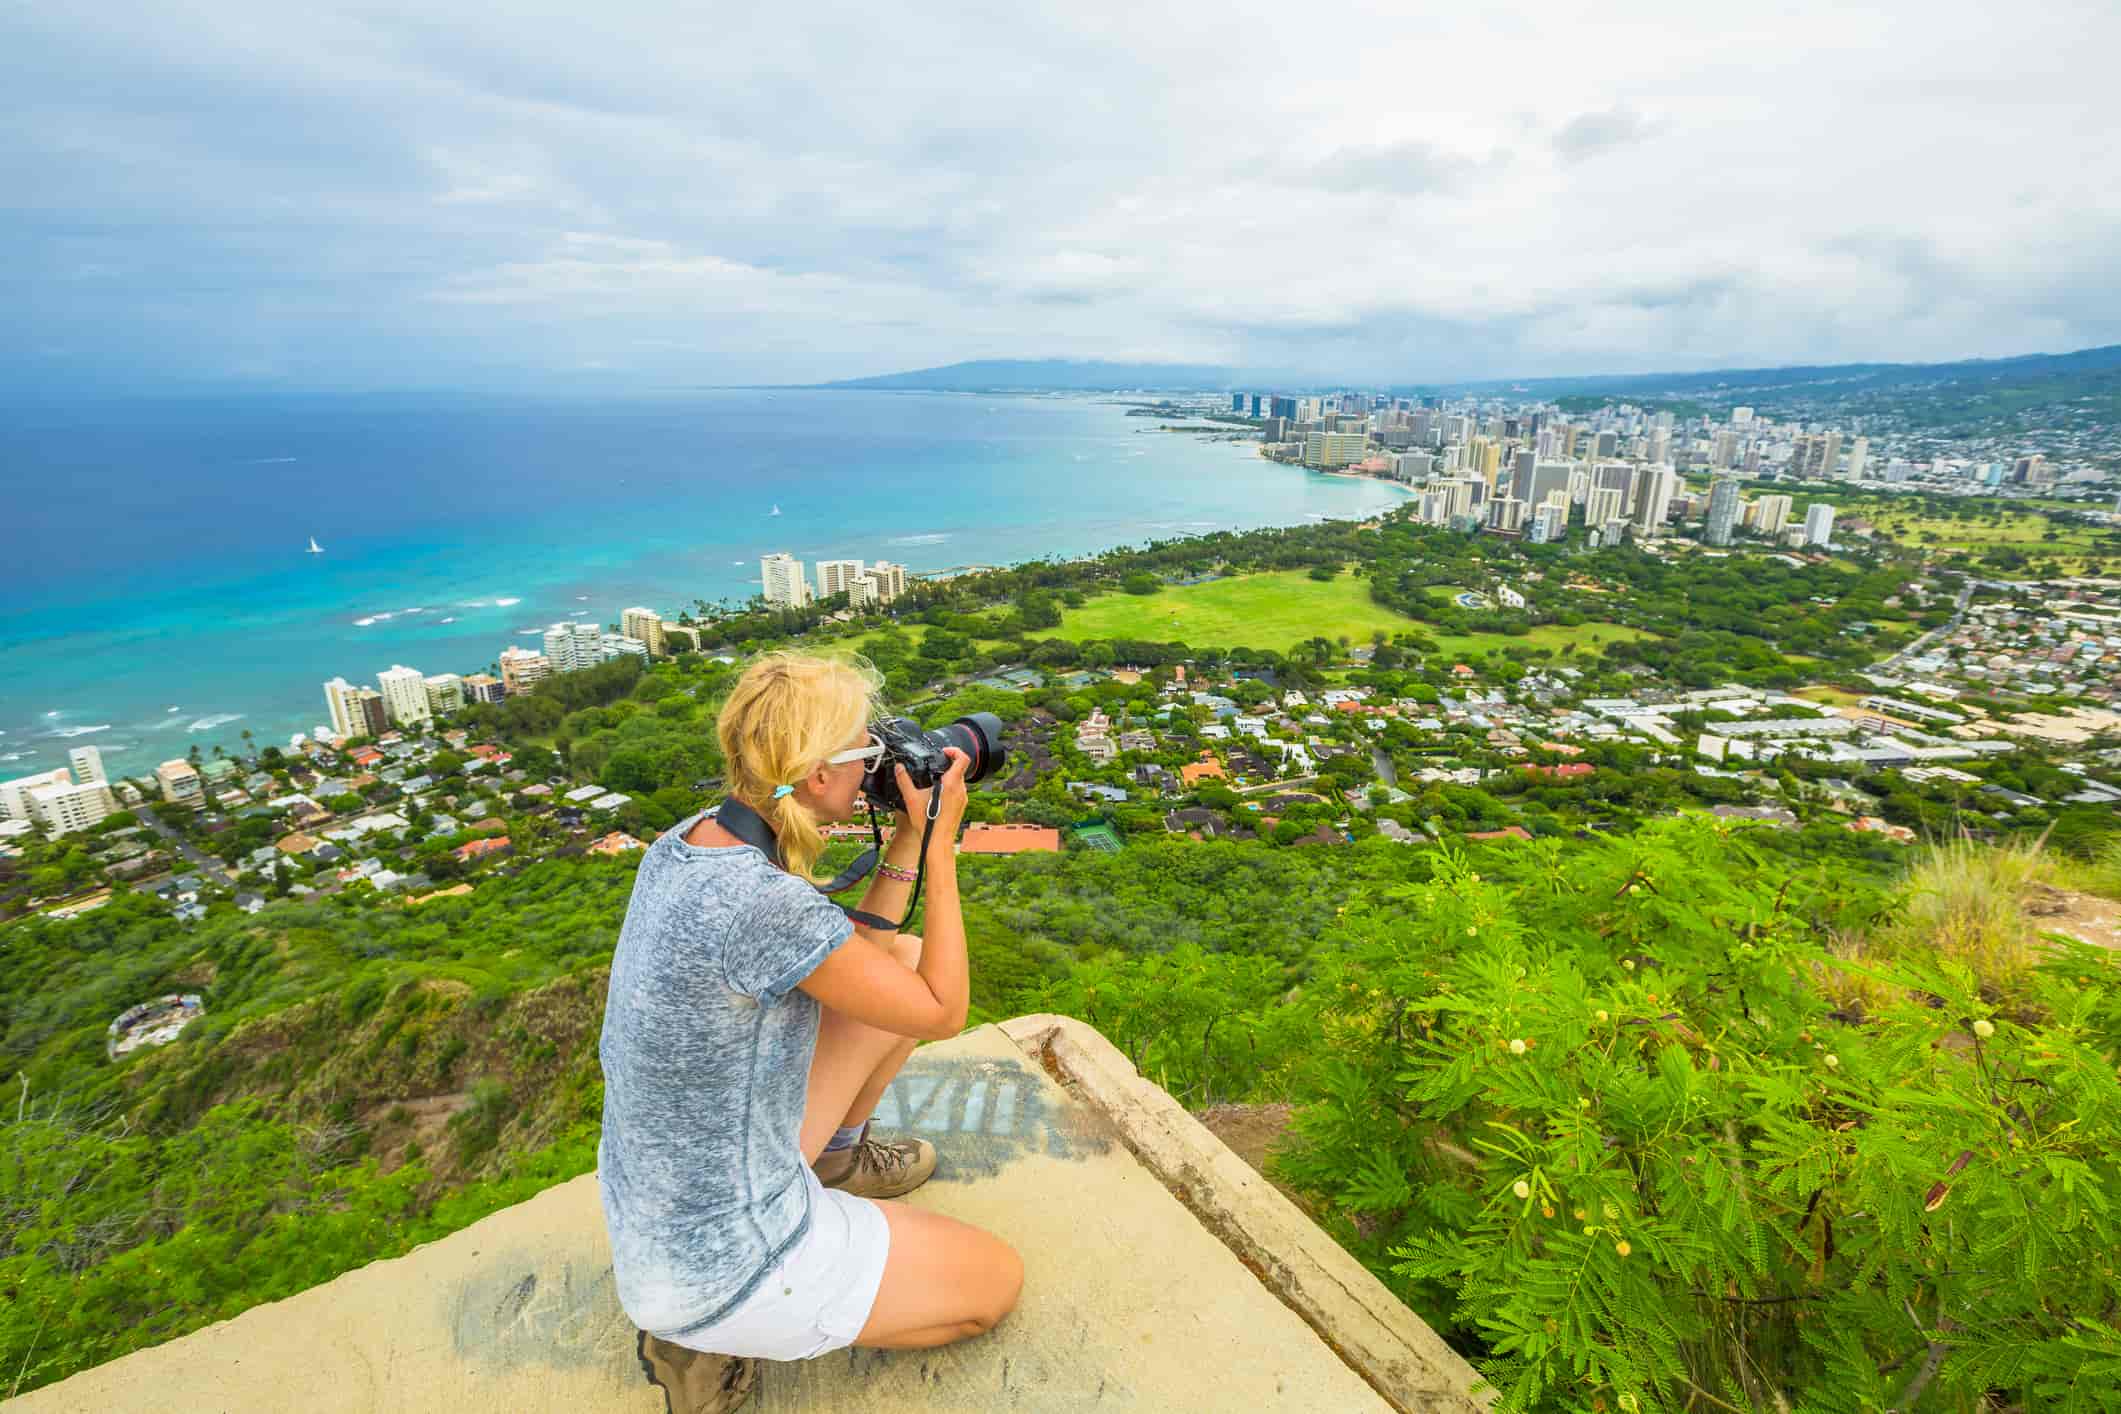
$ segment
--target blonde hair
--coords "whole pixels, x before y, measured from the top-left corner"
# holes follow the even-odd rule
[[[720,710],[716,727],[730,795],[757,811],[774,830],[786,870],[807,879],[826,844],[817,819],[792,793],[774,798],[775,787],[800,783],[831,754],[842,749],[878,713],[881,679],[867,660],[829,658],[778,650],[761,656],[746,669]]]

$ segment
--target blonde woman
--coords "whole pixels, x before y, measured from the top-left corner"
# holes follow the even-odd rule
[[[599,1175],[619,1300],[639,1328],[641,1364],[677,1414],[736,1408],[756,1378],[758,1359],[801,1360],[851,1345],[891,1349],[934,1347],[986,1331],[1015,1306],[1023,1278],[1019,1255],[994,1235],[935,1213],[887,1201],[925,1182],[936,1160],[924,1141],[885,1142],[868,1136],[868,1115],[918,1040],[955,1036],[967,1020],[968,972],[953,845],[966,802],[966,756],[957,750],[938,791],[926,865],[927,938],[855,927],[810,881],[824,843],[820,824],[852,818],[865,768],[883,753],[867,728],[877,709],[873,680],[850,663],[780,652],[747,669],[720,713],[718,728],[730,796],[755,810],[772,832],[778,863],[704,812],[675,826],[645,851],[613,961],[600,1053],[606,1083]],[[865,912],[896,919],[907,904],[931,800],[897,767],[905,812],[861,905]]]

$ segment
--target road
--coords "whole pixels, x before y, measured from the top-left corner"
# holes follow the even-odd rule
[[[174,850],[193,866],[215,879],[227,881],[235,877],[219,860],[203,853],[179,837],[174,830],[159,819],[150,807],[143,805],[132,807],[134,815],[171,845]]]
[[[1947,623],[1927,632],[1874,666],[1873,671],[1897,672],[1905,662],[1922,655],[1932,640],[1949,635],[1959,627],[1978,581],[1968,580],[1958,595],[1952,616]]]

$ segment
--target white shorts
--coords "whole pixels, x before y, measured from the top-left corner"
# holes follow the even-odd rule
[[[867,1322],[884,1273],[890,1245],[889,1226],[875,1202],[824,1187],[806,1164],[803,1171],[810,1190],[810,1222],[806,1232],[739,1306],[714,1323],[676,1333],[654,1332],[661,1340],[708,1353],[784,1361],[809,1359],[851,1345]]]

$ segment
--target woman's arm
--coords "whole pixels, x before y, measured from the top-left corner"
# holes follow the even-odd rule
[[[969,1007],[969,974],[955,867],[955,839],[966,801],[964,774],[970,758],[951,747],[952,766],[937,788],[941,795],[925,864],[927,909],[919,968],[910,970],[860,931],[796,985],[824,1006],[894,1034],[927,1039],[947,1039],[963,1029]],[[915,819],[925,816],[927,793],[913,790],[903,768],[899,768],[900,787]]]

